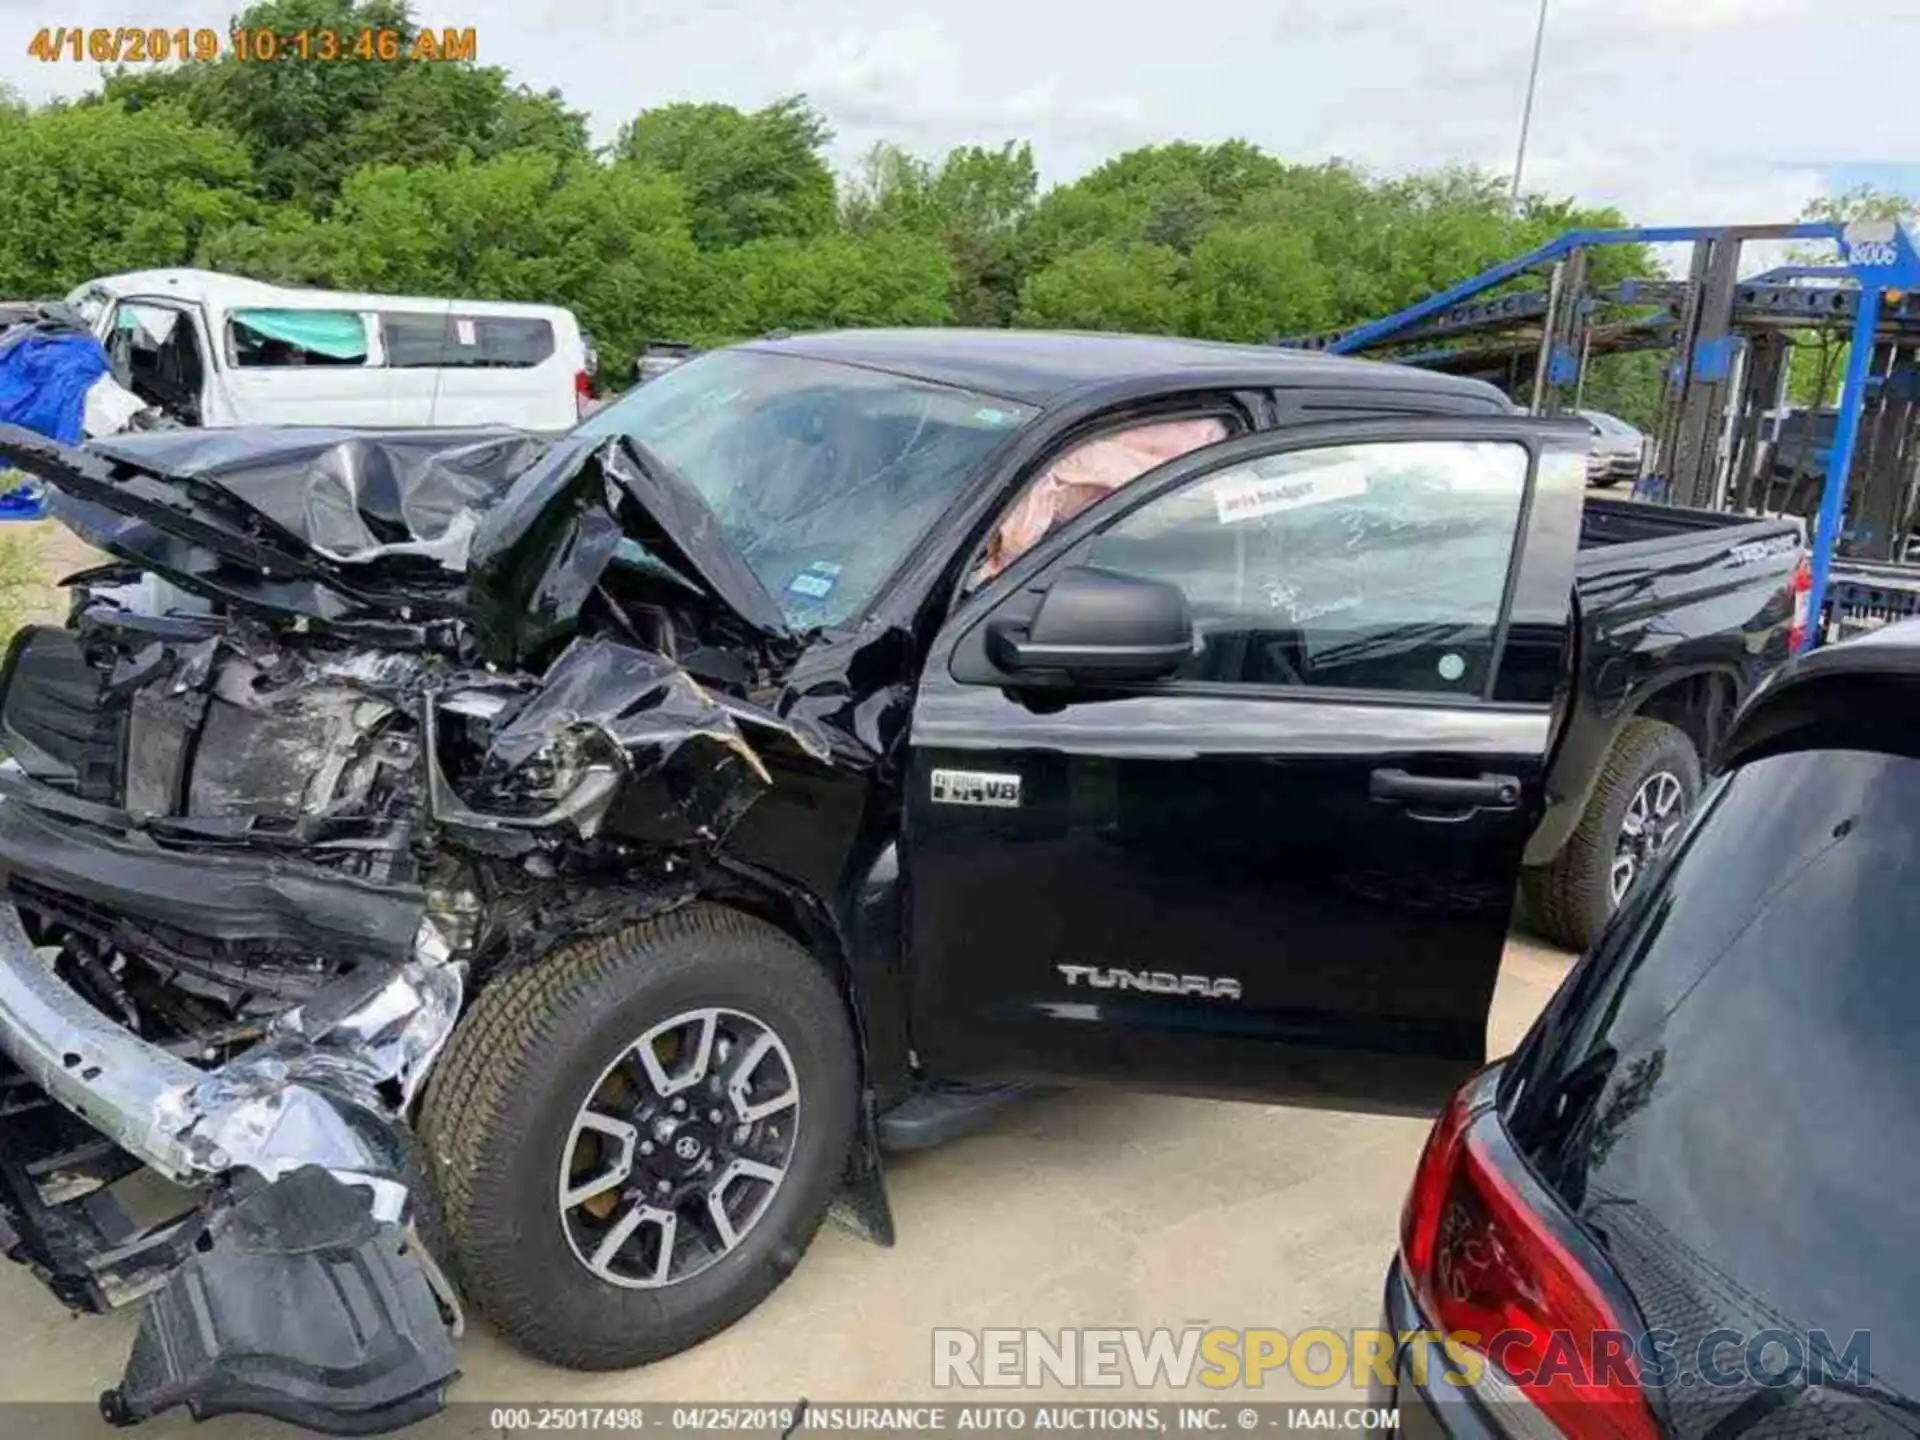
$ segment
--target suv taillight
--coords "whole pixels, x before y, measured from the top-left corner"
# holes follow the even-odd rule
[[[574,379],[574,389],[577,415],[582,416],[588,413],[594,398],[592,376],[587,370],[576,371]]]
[[[1553,1233],[1538,1205],[1554,1204],[1524,1167],[1494,1109],[1472,1104],[1482,1082],[1474,1081],[1457,1094],[1428,1137],[1402,1217],[1402,1260],[1407,1278],[1431,1327],[1465,1345],[1460,1332],[1475,1334],[1487,1367],[1505,1387],[1517,1388],[1571,1440],[1651,1440],[1658,1435],[1624,1326],[1597,1281]]]
[[[1802,556],[1795,569],[1790,588],[1794,598],[1793,618],[1789,630],[1789,653],[1799,653],[1805,645],[1808,637],[1810,616],[1809,611],[1812,582],[1812,569],[1809,556]]]

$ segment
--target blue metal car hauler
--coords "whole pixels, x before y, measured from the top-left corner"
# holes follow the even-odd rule
[[[1905,224],[1879,222],[1577,230],[1384,318],[1330,334],[1281,340],[1280,344],[1347,354],[1366,354],[1491,378],[1544,414],[1575,406],[1594,354],[1663,348],[1672,352],[1651,472],[1642,492],[1677,504],[1807,516],[1813,523],[1809,642],[1920,610],[1920,566],[1907,563],[1920,465],[1920,252]],[[1792,413],[1786,403],[1792,333],[1810,330],[1847,338],[1845,380],[1832,410]],[[1604,246],[1691,243],[1693,261],[1686,280],[1631,279],[1608,285],[1588,284],[1589,257]],[[1781,266],[1745,280],[1739,276],[1742,247],[1752,242],[1826,242],[1835,248],[1835,264]],[[1819,468],[1792,464],[1792,438]],[[1545,276],[1544,286],[1514,288],[1528,276]]]

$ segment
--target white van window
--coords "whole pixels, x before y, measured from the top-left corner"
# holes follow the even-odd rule
[[[246,367],[272,367],[276,365],[365,365],[367,361],[367,323],[348,309],[237,309],[228,317],[227,334],[235,365]]]
[[[234,310],[229,319],[229,342],[233,363],[238,367],[256,367],[364,365],[368,354],[366,329],[360,315],[349,311],[263,309]]]
[[[388,366],[397,368],[479,367],[484,368],[527,368],[538,365],[556,352],[552,322],[535,317],[485,316],[457,314],[383,313],[380,318]]]

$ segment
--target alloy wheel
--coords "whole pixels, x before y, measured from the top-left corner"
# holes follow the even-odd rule
[[[683,1012],[649,1029],[608,1064],[575,1115],[563,1152],[559,1181],[560,1220],[572,1253],[592,1274],[616,1286],[645,1289],[674,1284],[700,1273],[740,1245],[772,1203],[793,1159],[800,1115],[798,1078],[787,1047],[766,1023],[738,1009],[704,1008]]]
[[[1687,814],[1687,790],[1678,775],[1662,769],[1647,776],[1635,792],[1624,815],[1611,864],[1609,879],[1612,902],[1617,906],[1636,878],[1658,858],[1682,828]]]

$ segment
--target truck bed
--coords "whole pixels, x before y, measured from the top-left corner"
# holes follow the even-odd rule
[[[1589,495],[1583,511],[1575,578],[1583,610],[1590,619],[1595,608],[1632,595],[1646,601],[1657,589],[1661,603],[1670,604],[1688,593],[1754,588],[1763,593],[1784,586],[1805,550],[1803,521],[1796,517],[1758,518],[1621,500],[1598,499]]]
[[[1572,683],[1551,773],[1548,811],[1527,850],[1527,864],[1544,864],[1558,853],[1581,816],[1616,735],[1624,721],[1641,712],[1686,723],[1701,757],[1709,758],[1719,726],[1768,671],[1786,659],[1794,613],[1793,576],[1805,553],[1803,522],[1796,517],[1756,518],[1589,496],[1583,511],[1575,577]],[[1650,695],[1676,685],[1668,704],[1645,711]]]
[[[1625,500],[1600,498],[1589,494],[1583,511],[1580,544],[1582,551],[1685,537],[1693,540],[1709,534],[1724,536],[1732,530],[1754,527],[1756,537],[1767,537],[1785,533],[1801,523],[1794,519],[1763,519]]]

